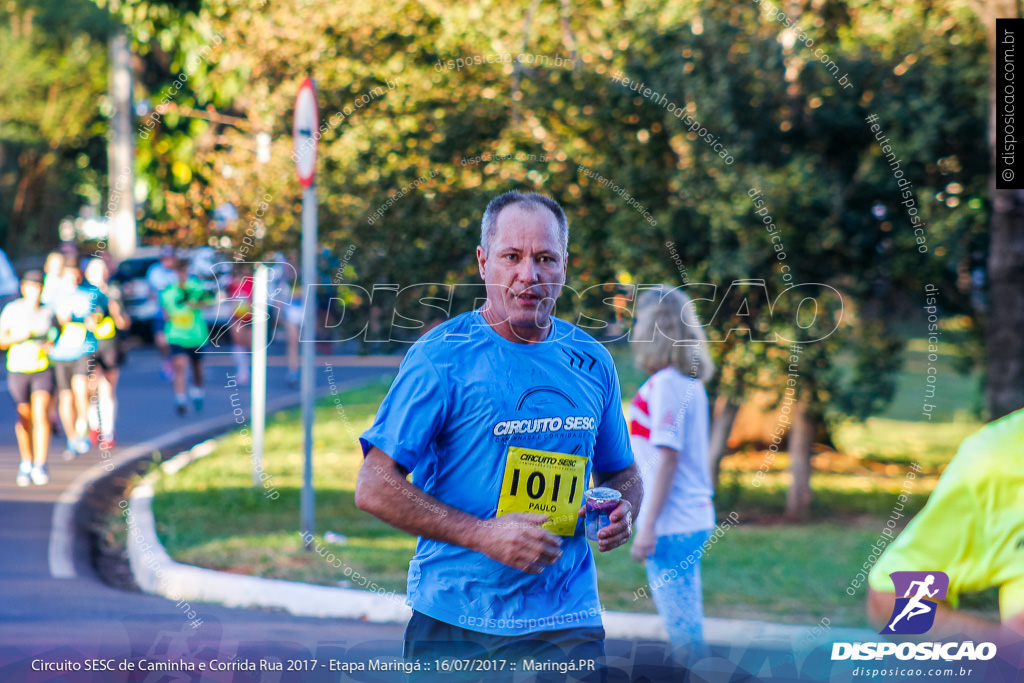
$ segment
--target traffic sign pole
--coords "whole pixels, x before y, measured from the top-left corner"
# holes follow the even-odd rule
[[[303,487],[301,495],[301,525],[307,549],[312,549],[310,540],[315,532],[315,496],[313,482],[313,421],[315,384],[314,363],[315,341],[308,341],[301,345],[301,405],[303,425],[304,449]],[[316,189],[315,184],[306,188],[303,193],[302,224],[302,278],[304,297],[304,321],[316,321],[317,310],[313,287],[315,283],[316,265],[317,219]]]
[[[263,466],[266,401],[267,351],[268,321],[268,267],[260,262],[255,268],[253,284],[251,393],[252,459],[252,475],[254,487],[260,487],[263,481],[261,477]]]
[[[313,286],[316,282],[317,210],[315,180],[316,146],[319,136],[319,122],[315,85],[311,79],[306,78],[301,85],[296,98],[293,128],[296,167],[299,179],[303,187],[301,264],[304,305],[303,323],[312,322],[315,330],[317,309]],[[300,508],[301,526],[305,548],[312,551],[311,539],[315,531],[315,497],[313,483],[313,420],[315,383],[314,368],[315,332],[313,339],[301,344],[301,405],[304,441],[304,466]]]

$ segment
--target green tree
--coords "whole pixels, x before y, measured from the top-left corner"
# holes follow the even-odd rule
[[[489,21],[485,5],[438,6],[401,2],[356,7],[312,0],[302,7],[209,0],[172,28],[135,31],[137,41],[165,53],[164,86],[214,34],[224,39],[173,101],[139,156],[149,175],[151,224],[237,248],[249,228],[260,237],[252,257],[298,244],[298,188],[291,161],[290,110],[299,81],[311,74],[318,84],[323,128],[318,147],[321,238],[339,253],[356,246],[349,268],[368,292],[375,283],[474,283],[478,220],[488,198],[511,187],[542,190],[565,204],[573,221],[568,285],[588,296],[563,306],[563,314],[609,318],[608,298],[619,280],[683,283],[665,245],[672,242],[687,269],[687,279],[697,299],[720,371],[710,389],[733,407],[758,390],[786,397],[790,340],[804,341],[790,447],[795,477],[788,512],[799,517],[809,511],[812,440],[837,416],[863,417],[883,409],[892,396],[901,345],[896,323],[924,326],[923,283],[938,284],[946,311],[972,312],[965,278],[985,245],[987,157],[975,148],[985,126],[985,32],[963,1],[911,2],[852,0],[828,4],[784,3],[796,32],[753,3],[632,4],[617,6],[522,2],[504,6],[505,22]],[[887,133],[927,228],[920,244],[894,173],[866,119],[871,115]],[[779,296],[790,286],[804,283],[831,287],[839,298],[822,298],[816,324],[797,337],[809,314],[797,296]],[[239,207],[240,221],[224,227],[212,226],[213,210],[226,202]],[[256,162],[258,134],[271,135],[269,162]],[[623,85],[623,76],[659,93],[658,99]],[[766,230],[759,210],[766,207],[781,242]],[[765,287],[731,287],[734,281],[764,280]],[[489,57],[528,54],[509,63]]]
[[[0,95],[0,244],[13,255],[56,244],[58,221],[86,204],[99,205],[106,161],[104,144],[106,75],[106,37],[111,27],[107,16],[86,0],[13,0],[0,6],[0,63],[4,63],[5,85]]]

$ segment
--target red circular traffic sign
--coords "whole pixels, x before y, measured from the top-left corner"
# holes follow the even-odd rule
[[[296,97],[293,126],[294,157],[299,180],[304,188],[308,188],[314,183],[316,163],[316,148],[319,137],[319,120],[315,86],[311,78],[307,77],[301,84]]]

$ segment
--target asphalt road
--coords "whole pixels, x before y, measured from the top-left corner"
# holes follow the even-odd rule
[[[401,626],[302,618],[269,611],[230,609],[214,605],[191,605],[204,622],[194,629],[185,614],[187,607],[159,597],[118,590],[104,584],[96,576],[80,546],[74,556],[74,579],[52,579],[49,548],[54,507],[61,493],[83,472],[101,461],[97,450],[68,463],[60,458],[63,442],[53,438],[50,451],[50,484],[19,489],[14,481],[18,458],[13,429],[14,411],[4,384],[0,397],[0,681],[213,680],[300,680],[295,674],[207,673],[201,678],[183,673],[32,672],[32,659],[48,662],[81,661],[93,658],[122,660],[143,657],[164,661],[202,657],[280,657],[284,659],[334,658],[351,659],[346,653],[400,655]],[[159,358],[149,349],[133,351],[123,372],[119,392],[118,442],[114,454],[146,441],[231,412],[227,374],[234,371],[226,357],[211,358],[206,375],[207,396],[203,412],[180,417],[173,411],[171,386],[159,378]],[[345,367],[336,361],[333,370],[336,384],[394,373],[394,365]],[[268,371],[268,394],[271,398],[293,393],[285,384],[285,369],[277,358]],[[318,385],[327,385],[322,361],[318,366]],[[301,680],[318,680],[307,673]],[[242,390],[247,407],[249,391]],[[337,680],[338,674],[320,680]]]

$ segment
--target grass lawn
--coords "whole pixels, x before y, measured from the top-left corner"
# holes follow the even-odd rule
[[[969,416],[970,392],[943,409],[943,422],[917,423],[905,404],[919,399],[925,369],[910,362],[902,375],[897,403],[888,413],[863,423],[842,424],[835,437],[842,453],[815,456],[815,522],[783,526],[772,516],[782,509],[787,479],[785,454],[780,453],[773,471],[759,489],[748,484],[764,453],[742,452],[724,460],[717,506],[721,520],[733,509],[741,514],[741,526],[729,529],[703,560],[706,613],[710,616],[738,617],[811,624],[827,616],[833,625],[863,626],[863,587],[851,598],[845,591],[884,526],[910,462],[920,462],[926,471],[915,483],[910,509],[919,508],[962,437],[979,427]],[[237,432],[217,439],[213,453],[172,477],[159,480],[153,505],[158,531],[169,553],[179,561],[226,571],[347,587],[344,574],[314,553],[304,552],[299,534],[299,495],[302,473],[302,443],[297,409],[268,417],[264,465],[281,497],[271,501],[252,485],[249,456]],[[404,592],[407,567],[416,541],[354,507],[354,487],[361,460],[356,436],[369,425],[389,382],[378,382],[319,401],[315,421],[315,473],[318,540],[323,543],[327,530],[346,538],[325,544],[343,563],[387,590]],[[645,571],[623,548],[597,557],[601,598],[608,609],[653,613]],[[630,397],[644,377],[619,356],[624,396]],[[992,615],[994,599],[990,593],[968,604]]]

